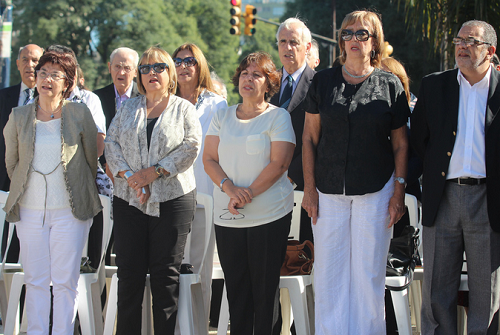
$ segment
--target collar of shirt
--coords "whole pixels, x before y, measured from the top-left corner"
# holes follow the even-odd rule
[[[75,87],[71,93],[68,99],[66,100],[76,102],[77,100],[81,101],[82,100],[80,91],[78,87],[76,85]]]
[[[131,96],[133,85],[133,83],[131,83],[131,84],[127,90],[123,95],[120,95],[117,90],[115,85],[113,85],[115,93],[115,97],[117,104],[116,109],[120,108],[122,103],[130,98]]]
[[[470,88],[474,87],[474,88],[478,89],[485,88],[489,88],[491,73],[492,66],[490,65],[485,75],[480,81],[475,84],[471,86],[469,82],[467,80],[463,75],[459,68],[457,75],[457,80],[459,85],[466,84]]]
[[[297,84],[300,79],[300,78],[304,71],[307,64],[308,63],[304,62],[303,66],[296,71],[292,74],[291,75],[293,79],[292,96],[297,86]],[[281,93],[286,85],[285,81],[286,81],[289,74],[285,69],[283,66],[283,72],[281,89]]]
[[[26,98],[26,94],[24,91],[29,88],[27,86],[24,82],[21,82],[21,86],[20,91],[18,102],[18,106],[22,106],[23,105]],[[29,103],[33,102],[33,100],[32,99]],[[33,88],[34,89],[36,86]]]

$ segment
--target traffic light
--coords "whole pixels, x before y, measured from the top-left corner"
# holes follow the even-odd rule
[[[255,25],[257,20],[253,16],[257,13],[257,9],[252,5],[247,5],[246,4],[244,18],[245,16],[245,23],[244,34],[250,36],[254,35],[256,31],[256,30],[253,25]]]
[[[230,22],[231,25],[230,34],[235,35],[240,35],[240,27],[241,7],[241,0],[230,0],[232,7],[230,10],[231,17]]]

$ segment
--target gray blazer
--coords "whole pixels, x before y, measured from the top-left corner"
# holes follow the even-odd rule
[[[193,164],[200,150],[202,139],[202,129],[196,113],[195,107],[188,101],[171,94],[166,108],[159,117],[153,129],[149,151],[147,145],[147,119],[146,96],[141,96],[127,100],[117,112],[110,126],[105,142],[105,152],[108,166],[115,177],[114,190],[114,195],[126,201],[147,215],[160,217],[159,203],[177,198],[194,190],[196,185],[193,169]],[[119,177],[118,172],[129,170],[133,172],[158,164],[171,174],[156,179],[149,185],[151,194],[145,205],[140,203],[136,195],[136,191],[129,187],[125,179]]]
[[[70,205],[74,217],[83,221],[93,218],[102,208],[95,182],[97,167],[97,146],[96,142],[97,130],[91,113],[85,104],[66,102],[61,111],[61,137],[62,143],[61,158],[67,190],[69,191]],[[6,214],[6,220],[10,222],[16,222],[20,220],[19,207],[18,203],[25,190],[29,175],[32,171],[31,166],[34,154],[35,130],[35,120],[36,116],[35,103],[24,106],[14,108],[4,130],[6,149],[5,161],[8,175],[11,180],[10,193],[4,208]]]

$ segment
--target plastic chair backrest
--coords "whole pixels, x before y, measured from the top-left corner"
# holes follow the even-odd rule
[[[301,206],[304,194],[303,191],[294,191],[294,205],[292,213],[292,219],[288,240],[299,240],[300,230],[301,210]]]
[[[417,200],[415,196],[409,194],[405,194],[405,205],[408,209],[409,218],[410,222],[410,225],[416,228],[418,228],[418,204]]]
[[[210,195],[204,194],[206,193],[197,192],[197,203],[204,206],[205,212],[205,222],[206,226],[205,233],[204,249],[203,257],[201,262],[201,266],[197,269],[196,274],[200,274],[202,270],[204,262],[204,259],[206,255],[210,240],[212,234],[211,234],[213,227],[213,199]],[[191,234],[188,234],[188,238],[191,238]]]

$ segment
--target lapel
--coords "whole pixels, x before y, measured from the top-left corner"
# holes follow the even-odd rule
[[[287,109],[291,114],[299,104],[304,100],[307,93],[313,77],[315,73],[307,64],[306,66],[299,80],[299,81],[290,101],[290,103]]]
[[[493,68],[491,71],[490,83],[487,102],[485,120],[485,133],[486,135],[494,119],[498,113],[500,108],[500,87],[499,85],[500,73]]]
[[[131,95],[130,99],[131,98],[133,98],[139,96],[140,94],[137,88],[137,85],[135,81],[133,81],[132,84],[133,85]]]

